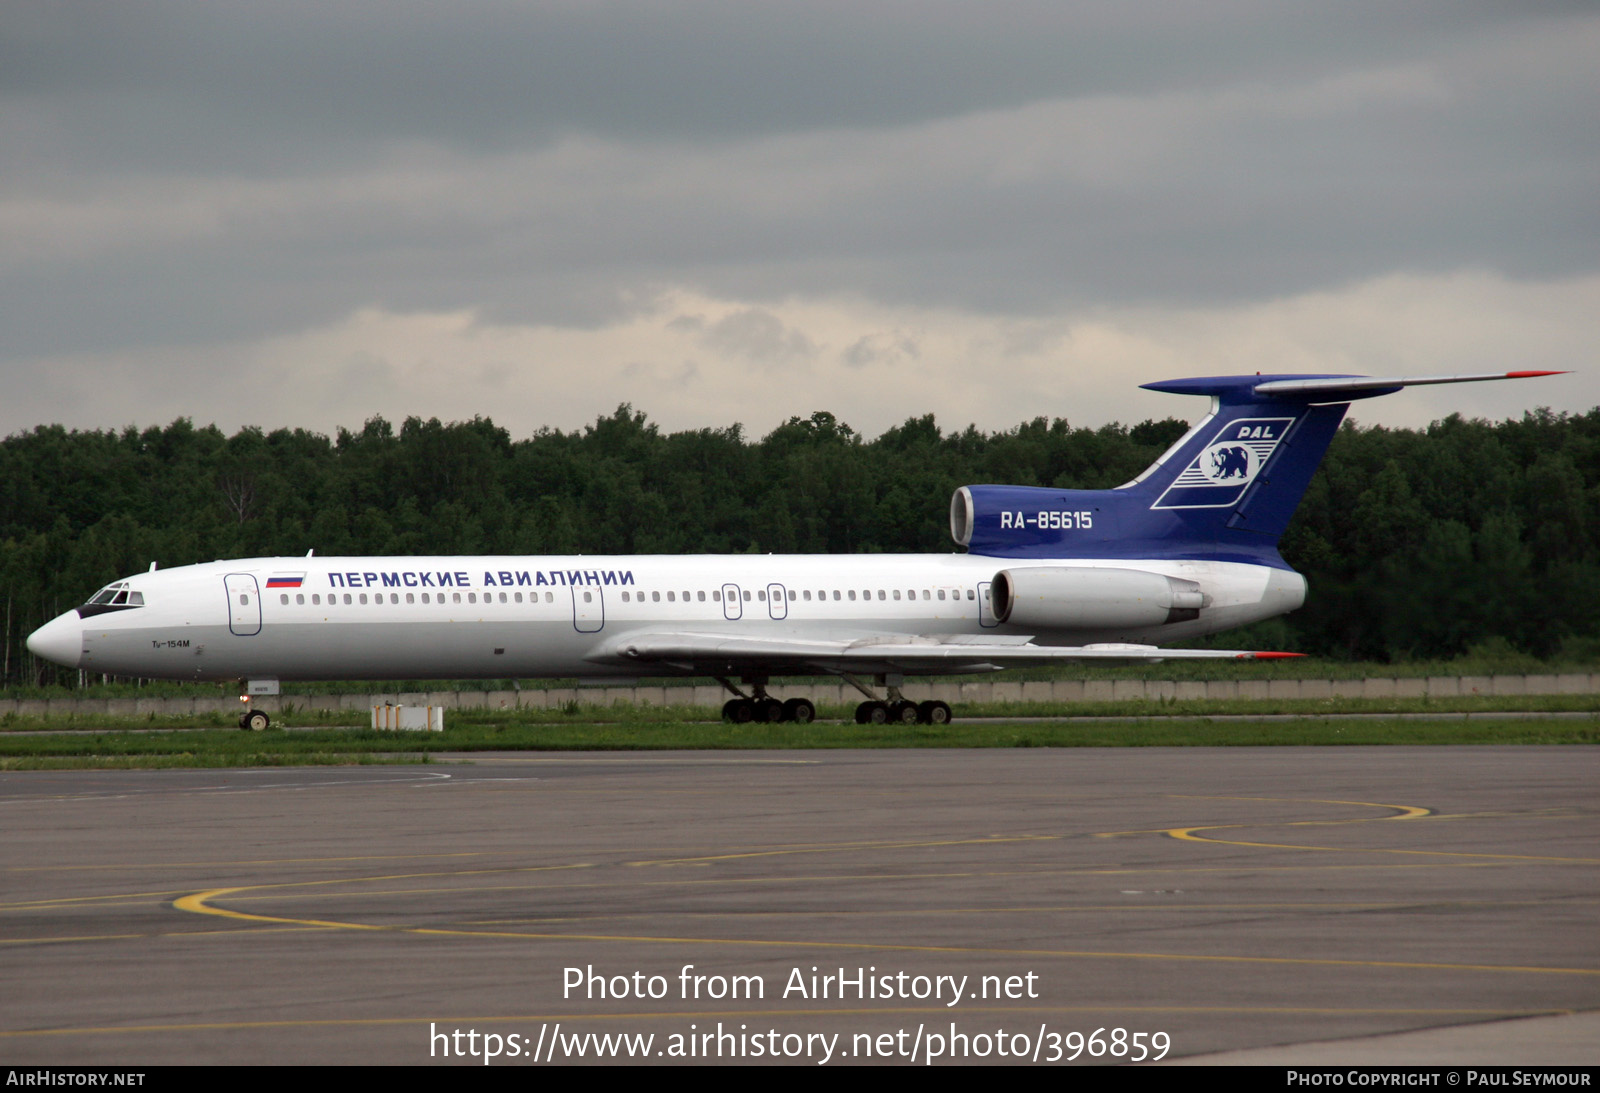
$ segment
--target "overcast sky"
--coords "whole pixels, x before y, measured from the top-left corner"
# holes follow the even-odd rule
[[[1198,414],[1194,401],[1137,390],[1140,383],[1183,375],[1263,371],[1419,374],[1553,368],[1578,374],[1523,383],[1421,389],[1357,407],[1359,421],[1415,425],[1452,411],[1499,418],[1542,405],[1581,413],[1600,401],[1600,11],[1593,3],[1362,2],[749,2],[277,2],[6,0],[0,45],[0,435],[56,422],[79,428],[195,422],[334,430],[375,416],[491,417],[519,437],[545,426],[573,430],[627,401],[669,430],[741,423],[757,436],[789,417],[827,409],[869,435],[931,411],[944,427],[1004,428],[1042,414],[1086,425]]]

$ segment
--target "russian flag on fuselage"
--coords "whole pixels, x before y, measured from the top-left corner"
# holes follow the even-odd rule
[[[300,588],[305,575],[303,571],[298,573],[283,573],[270,575],[265,586],[269,589],[278,588]]]

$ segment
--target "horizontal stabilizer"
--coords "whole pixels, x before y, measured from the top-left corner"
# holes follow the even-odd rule
[[[1252,391],[1257,397],[1285,398],[1314,401],[1320,396],[1343,400],[1388,394],[1408,386],[1417,386],[1539,377],[1566,373],[1558,371],[1511,371],[1502,373],[1387,378],[1377,377],[1318,377],[1302,379],[1276,379],[1254,385]]]

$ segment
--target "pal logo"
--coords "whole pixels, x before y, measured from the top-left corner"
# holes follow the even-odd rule
[[[1293,422],[1292,418],[1257,419],[1237,419],[1227,423],[1213,436],[1212,440],[1173,481],[1152,507],[1158,509],[1226,507],[1237,503],[1248,485],[1261,473]]]

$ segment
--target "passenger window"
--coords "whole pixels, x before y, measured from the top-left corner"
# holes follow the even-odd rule
[[[930,600],[930,591],[926,589],[922,591],[922,600]]]
[[[746,590],[742,592],[743,600],[748,603],[751,599],[751,595],[750,591]]]
[[[281,605],[287,605],[289,601],[288,600],[288,594],[280,594],[280,601]]]
[[[833,592],[833,598],[836,602],[841,599],[841,595],[839,590],[835,589]],[[852,593],[852,599],[854,598]]]
[[[797,595],[795,591],[789,590],[787,594],[788,600],[793,603],[797,598]]]
[[[313,594],[312,599],[313,605],[320,605],[320,594]],[[331,596],[330,601],[331,603]]]
[[[352,604],[352,595],[349,593],[345,593],[343,596],[343,601],[346,606]]]
[[[249,600],[247,595],[241,594],[239,597],[239,601],[240,605],[248,605]]]
[[[461,603],[461,595],[458,591],[452,594],[453,602],[457,604]]]
[[[296,605],[304,605],[305,601],[305,598],[303,594],[296,594]]]
[[[652,602],[659,602],[661,598],[659,591],[653,591],[651,594]],[[586,592],[586,603],[588,599],[588,595]]]
[[[587,603],[592,602],[592,593],[588,591],[584,591],[584,601]]]
[[[852,589],[848,591],[848,597],[850,601],[854,601],[856,598],[856,591]]]
[[[667,598],[668,602],[675,602],[675,595],[674,591],[669,590],[667,593]]]
[[[969,588],[966,591],[966,600],[975,600],[975,595],[973,590]]]
[[[763,590],[759,590],[757,593],[757,599],[764,602],[766,599],[766,592]]]
[[[684,602],[689,602],[691,598],[690,592],[684,590],[681,597]]]
[[[713,590],[711,594],[713,602],[721,602],[721,595],[720,590]]]
[[[901,591],[897,589],[893,591],[893,599],[897,601],[901,599]]]
[[[810,590],[805,590],[803,594],[804,601],[810,602],[812,598],[812,594]]]
[[[886,594],[884,590],[881,589],[877,591],[877,598],[881,601],[886,600]]]
[[[941,589],[938,592],[938,599],[942,601],[946,599],[946,595],[945,590]]]
[[[553,602],[553,592],[547,591],[545,594],[545,601],[548,603]]]
[[[397,605],[399,602],[399,593],[390,593],[390,603]]]
[[[514,594],[514,601],[519,604],[523,602],[523,594],[519,591]]]
[[[699,591],[697,594],[698,602],[705,602],[706,598],[706,593],[703,591]]]
[[[360,604],[364,605],[368,603],[368,598],[366,593],[362,593],[358,595]]]
[[[499,600],[502,604],[508,602],[508,598],[506,593],[502,592],[499,595]]]
[[[409,605],[416,603],[415,594],[408,592],[406,595],[406,603]]]

